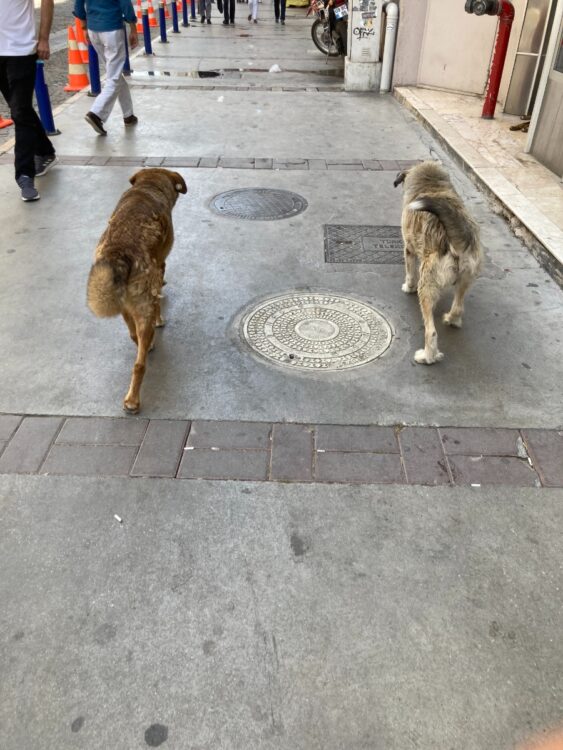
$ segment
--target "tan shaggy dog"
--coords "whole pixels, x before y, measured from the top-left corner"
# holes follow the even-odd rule
[[[160,295],[164,279],[165,261],[172,247],[174,237],[171,213],[179,194],[188,192],[185,181],[178,173],[164,169],[143,169],[130,178],[132,187],[122,195],[96,248],[93,265],[88,279],[87,300],[89,308],[99,317],[123,316],[132,339],[138,348],[129,389],[123,403],[124,409],[132,414],[138,412],[140,407],[140,392],[148,352],[152,346],[155,328],[164,325],[160,311]]]
[[[407,293],[413,293],[417,291],[425,328],[425,347],[415,352],[416,363],[432,364],[442,359],[443,355],[439,350],[433,310],[444,288],[454,284],[455,290],[451,309],[443,317],[443,322],[456,328],[461,328],[465,294],[480,270],[482,255],[478,226],[466,210],[460,197],[455,190],[447,174],[438,163],[424,162],[396,176],[395,186],[404,183],[402,222],[406,275],[402,290]]]

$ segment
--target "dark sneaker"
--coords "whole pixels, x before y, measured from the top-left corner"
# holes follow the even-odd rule
[[[133,114],[129,116],[124,118],[124,124],[127,126],[132,126],[137,124],[138,122],[138,117]]]
[[[275,21],[275,23],[279,23],[279,18],[276,18]]]
[[[212,22],[210,18],[207,19],[207,24],[211,24]]]
[[[21,190],[21,199],[26,202],[36,201],[40,199],[40,195],[34,185],[34,178],[25,175],[21,175],[16,181]]]
[[[285,19],[282,19],[281,22],[282,25],[285,25]]]
[[[99,135],[106,136],[107,132],[104,127],[103,123],[99,116],[92,112],[88,112],[85,116],[85,119],[91,126]]]
[[[34,158],[35,166],[35,176],[38,177],[42,176],[48,172],[58,161],[57,157],[54,153],[46,156],[40,156],[36,155]]]
[[[248,19],[246,20],[251,21],[252,17],[251,13],[250,15],[249,13],[248,18]]]
[[[205,17],[203,16],[202,15],[200,23],[203,24],[205,21]]]
[[[229,21],[227,20],[225,20],[221,23],[223,23],[223,25],[229,25]]]
[[[254,19],[253,23],[254,22],[256,25],[258,23],[257,19]]]

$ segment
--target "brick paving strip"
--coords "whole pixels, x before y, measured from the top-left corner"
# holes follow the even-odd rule
[[[356,426],[248,422],[127,418],[34,416],[3,414],[0,418],[0,474],[12,474],[109,476],[289,482],[383,484],[563,487],[563,430],[460,427]]]
[[[59,164],[66,166],[117,166],[140,167],[191,168],[207,168],[276,170],[321,171],[331,170],[340,171],[388,171],[397,172],[420,163],[420,160],[379,160],[370,158],[364,159],[333,160],[315,159],[280,159],[247,157],[249,158],[213,157],[160,157],[84,156],[60,155]],[[0,154],[0,164],[13,164],[13,153]]]

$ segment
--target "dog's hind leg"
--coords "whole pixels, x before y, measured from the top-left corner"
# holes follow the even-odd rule
[[[407,242],[405,242],[404,252],[405,268],[405,281],[402,287],[402,291],[406,293],[415,293],[417,290],[417,259],[415,254],[410,250]]]
[[[443,317],[443,322],[451,327],[462,328],[462,319],[464,308],[464,297],[471,283],[471,279],[467,277],[461,277],[458,281],[455,290],[454,297],[451,308]]]
[[[429,365],[441,360],[444,356],[438,349],[438,340],[434,320],[433,310],[435,305],[438,300],[440,292],[436,286],[426,283],[419,283],[418,293],[420,305],[425,327],[425,348],[416,351],[414,357],[417,363]]]
[[[127,326],[129,331],[130,337],[137,346],[138,342],[137,333],[135,323],[133,318],[127,311],[123,310],[122,315]]]
[[[140,406],[140,391],[146,367],[146,359],[153,340],[155,327],[153,317],[149,319],[140,319],[136,320],[136,327],[138,339],[138,347],[136,360],[133,369],[132,376],[128,392],[124,399],[123,406],[124,410],[130,413],[138,413]]]

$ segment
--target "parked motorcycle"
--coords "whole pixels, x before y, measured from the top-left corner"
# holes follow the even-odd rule
[[[347,18],[348,12],[347,5],[340,5],[334,9],[334,18],[336,22],[333,26],[332,33],[330,28],[329,11],[325,4],[325,0],[311,0],[307,16],[313,13],[316,17],[311,28],[311,33],[312,39],[316,47],[325,55],[335,57],[346,53],[346,40]]]

